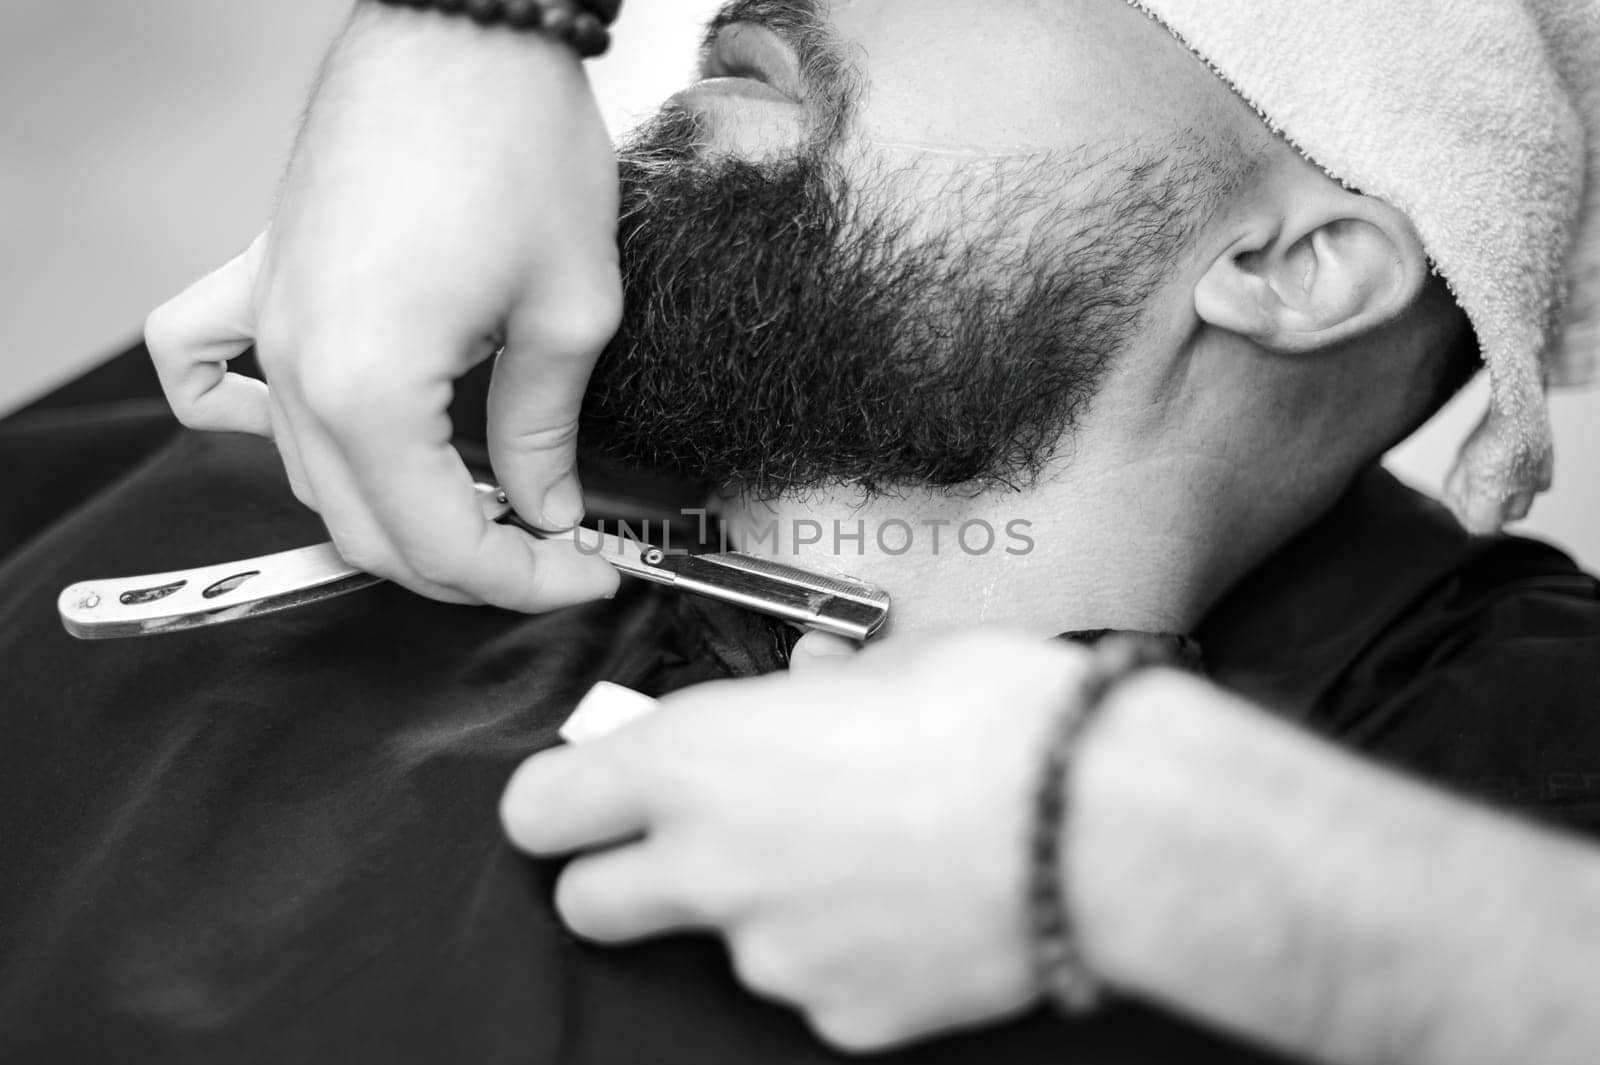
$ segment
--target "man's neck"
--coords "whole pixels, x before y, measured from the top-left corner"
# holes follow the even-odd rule
[[[1233,521],[1220,521],[1218,472],[1160,460],[1118,466],[1102,475],[1057,477],[1027,492],[994,491],[965,495],[923,490],[865,500],[857,489],[846,487],[768,503],[735,496],[722,505],[731,546],[829,574],[852,576],[886,588],[892,596],[891,631],[898,633],[977,624],[1025,629],[1048,635],[1066,631],[1107,628],[1186,632],[1243,568]]]

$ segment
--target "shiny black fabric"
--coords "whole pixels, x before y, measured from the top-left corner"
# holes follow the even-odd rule
[[[616,600],[536,618],[432,603],[388,586],[243,625],[136,641],[81,643],[62,633],[53,613],[58,589],[84,577],[175,568],[287,548],[321,538],[320,524],[288,496],[271,446],[245,438],[181,433],[172,425],[135,356],[0,424],[0,796],[0,1061],[238,1062],[401,1061],[725,1065],[837,1061],[791,1013],[741,993],[716,942],[687,936],[618,951],[587,947],[563,932],[549,902],[556,865],[523,860],[499,838],[495,803],[513,766],[546,745],[579,697],[599,678],[656,693],[715,678],[778,668],[786,648],[769,625],[629,583]],[[1596,774],[1600,609],[1594,584],[1554,551],[1519,541],[1468,541],[1422,501],[1375,473],[1327,520],[1238,588],[1199,632],[1211,674],[1317,729],[1402,766],[1588,829],[1600,825],[1595,800],[1578,783]],[[1128,1004],[1075,1026],[1044,1015],[885,1058],[891,1062],[1244,1062],[1270,1059],[1153,1010]]]

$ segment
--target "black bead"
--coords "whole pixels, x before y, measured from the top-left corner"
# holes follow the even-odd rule
[[[570,42],[577,13],[567,4],[563,2],[547,4],[544,9],[542,26],[547,32],[562,40]]]
[[[481,25],[489,25],[499,21],[503,16],[503,8],[501,0],[465,0],[464,10],[468,17]]]
[[[608,26],[615,22],[620,12],[622,5],[622,0],[580,0],[582,7],[596,18],[604,25]]]
[[[581,57],[588,58],[602,55],[609,47],[609,35],[604,25],[593,15],[586,12],[577,17],[569,39]]]
[[[538,29],[543,26],[545,9],[540,0],[504,0],[504,18],[507,25],[515,29],[524,30]]]
[[[431,9],[447,15],[464,14],[480,25],[504,24],[516,30],[542,30],[570,46],[584,59],[604,54],[610,44],[608,27],[620,13],[623,0],[376,0],[390,6]]]

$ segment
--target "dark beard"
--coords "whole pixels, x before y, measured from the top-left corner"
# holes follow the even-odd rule
[[[774,166],[696,154],[689,120],[668,113],[623,152],[620,241],[626,301],[622,326],[598,364],[585,408],[585,441],[627,462],[766,498],[852,482],[871,495],[909,487],[1018,488],[1034,481],[1093,396],[1107,362],[1124,344],[1153,281],[1143,276],[1150,256],[1131,252],[1104,224],[1081,226],[1066,246],[997,219],[989,236],[911,240],[905,224],[864,215],[818,150]]]

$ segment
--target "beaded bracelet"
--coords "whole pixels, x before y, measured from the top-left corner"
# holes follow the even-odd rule
[[[1049,998],[1067,1016],[1082,1016],[1093,1012],[1102,1002],[1103,989],[1085,962],[1071,916],[1071,905],[1061,861],[1066,845],[1068,799],[1075,759],[1087,729],[1103,708],[1109,694],[1126,679],[1147,667],[1174,664],[1179,658],[1168,645],[1156,640],[1114,635],[1095,644],[1091,666],[1079,685],[1076,699],[1060,713],[1047,747],[1035,803],[1033,829],[1030,841],[1029,914],[1035,970]]]
[[[502,25],[519,30],[538,30],[548,33],[573,47],[582,58],[598,57],[608,49],[610,42],[608,27],[615,21],[623,0],[377,0],[386,4],[417,9],[431,9],[446,14],[463,14],[481,25]]]

